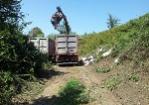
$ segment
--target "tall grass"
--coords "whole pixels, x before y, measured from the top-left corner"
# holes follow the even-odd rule
[[[137,18],[139,19],[130,20],[129,22],[118,27],[116,27],[106,31],[98,33],[94,33],[88,34],[84,36],[81,37],[79,49],[80,49],[79,51],[81,55],[85,55],[91,52],[96,50],[98,48],[106,45],[106,46],[110,48],[112,47],[114,50],[112,55],[114,56],[112,57],[119,56],[117,55],[124,53],[122,52],[126,52],[130,49],[132,49],[132,46],[140,46],[142,49],[142,45],[147,48],[145,49],[147,52],[148,46],[149,41],[147,41],[148,39],[149,33],[148,35],[149,25],[149,14],[145,14],[144,16]]]

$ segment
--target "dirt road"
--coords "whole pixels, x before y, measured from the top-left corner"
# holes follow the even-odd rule
[[[121,105],[117,100],[112,94],[112,93],[105,88],[101,85],[102,81],[106,78],[104,75],[100,75],[96,73],[89,67],[80,66],[68,67],[61,67],[55,66],[54,68],[55,70],[53,71],[55,75],[55,76],[48,80],[47,84],[46,82],[46,87],[42,93],[36,97],[36,98],[32,103],[32,105],[54,105],[54,101],[57,95],[60,88],[66,84],[66,82],[73,78],[76,79],[80,80],[87,88],[89,91],[90,96],[92,100],[86,105]]]

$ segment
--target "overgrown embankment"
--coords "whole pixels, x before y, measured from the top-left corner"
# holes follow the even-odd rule
[[[11,102],[11,97],[21,92],[23,90],[21,89],[27,88],[27,82],[34,81],[39,77],[41,72],[43,69],[43,65],[48,62],[47,56],[43,54],[40,53],[32,44],[28,42],[28,38],[25,36],[21,34],[15,33],[17,34],[13,34],[9,33],[9,30],[2,32],[1,30],[0,35],[1,35],[0,42],[0,65],[0,82],[1,86],[0,90],[0,103],[5,104],[10,104]]]
[[[148,40],[148,36],[149,30],[148,32],[149,26],[149,14],[147,14],[143,16],[138,18],[138,19],[131,20],[127,23],[117,27],[111,29],[104,32],[96,33],[92,33],[81,37],[80,46],[80,54],[83,55],[90,53],[94,51],[98,48],[105,47],[103,46],[110,48],[112,47],[114,49],[113,52],[113,56],[118,56],[118,55],[123,53],[135,47],[136,46],[142,46],[140,47],[147,51],[148,49],[148,43],[147,38]]]
[[[148,54],[149,48],[149,14],[145,14],[145,15],[140,17],[137,19],[131,20],[127,23],[120,26],[114,28],[110,30],[104,31],[106,32],[94,33],[83,36],[82,37],[80,41],[80,53],[81,55],[85,55],[90,53],[94,53],[96,52],[98,48],[106,48],[108,49],[113,48],[112,55],[112,57],[116,57],[119,56],[123,59],[127,58],[128,59],[136,62],[136,63],[147,60],[149,56],[149,52]]]
[[[40,75],[39,75],[43,69],[43,65],[48,62],[47,56],[43,54],[40,53],[33,45],[34,44],[29,43],[28,37],[24,35],[23,34],[22,29],[28,24],[23,21],[24,16],[22,12],[21,11],[21,0],[1,0],[0,5],[0,105],[11,105],[12,103],[12,97],[20,93],[28,88],[28,83],[33,82],[38,79]]]
[[[97,59],[96,70],[99,73],[112,74],[104,81],[103,82],[103,87],[107,88],[113,92],[117,98],[119,98],[121,103],[125,105],[146,105],[149,103],[148,98],[149,100],[149,95],[147,94],[149,91],[149,85],[147,81],[149,81],[148,75],[149,75],[149,43],[149,14],[145,14],[145,15],[133,20],[131,20],[127,23],[117,27],[111,29],[104,32],[88,34],[89,35],[82,36],[80,43],[80,53],[83,55],[92,55]],[[112,49],[112,52],[110,56],[105,58],[100,56],[102,55],[97,51],[102,48],[103,49],[109,50],[107,49]],[[118,63],[114,65],[114,60],[115,58],[119,58]],[[108,69],[103,69],[106,68]]]

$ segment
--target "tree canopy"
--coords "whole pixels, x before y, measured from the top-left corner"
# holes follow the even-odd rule
[[[31,31],[29,31],[28,35],[31,37],[44,37],[44,34],[42,30],[38,27],[34,27]]]
[[[108,16],[107,24],[109,29],[110,29],[118,25],[120,20],[118,18],[114,17],[110,14]]]
[[[13,28],[17,27],[20,21],[20,19],[23,19],[23,15],[21,11],[20,12],[21,8],[21,3],[20,5],[21,0],[0,0],[0,30],[5,30],[3,29],[8,28],[12,30]]]
[[[26,24],[23,20],[24,16],[22,12],[21,11],[21,1],[23,0],[0,0],[0,105],[13,105],[17,103],[13,103],[12,98],[13,97],[17,94],[21,92],[22,92],[23,87],[27,87],[26,82],[33,80],[33,78],[37,77],[41,74],[40,73],[42,69],[43,71],[42,64],[48,62],[47,56],[41,53],[40,52],[40,51],[36,49],[32,43],[29,43],[28,38],[27,36],[23,35],[22,30]],[[43,33],[40,29],[36,28],[35,32],[39,35],[43,34]]]

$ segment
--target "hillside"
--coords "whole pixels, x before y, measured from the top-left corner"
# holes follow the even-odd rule
[[[149,14],[145,14],[145,15],[133,20],[131,20],[127,23],[119,26],[107,31],[98,33],[94,33],[83,36],[82,37],[80,43],[80,54],[83,56],[87,56],[92,55],[96,59],[98,59],[94,65],[93,66],[93,70],[102,75],[104,75],[108,76],[103,82],[104,87],[108,89],[119,99],[121,104],[126,105],[147,105],[149,102],[149,82],[148,84],[149,79],[148,75],[149,75],[149,43]],[[112,49],[112,53],[107,57],[101,57],[101,53],[98,52],[99,49],[104,49],[105,53],[108,49]],[[119,60],[117,64],[114,63],[115,58],[116,59],[119,58]]]
[[[93,33],[82,36],[80,43],[80,53],[81,55],[85,55],[92,52],[97,49],[102,47],[103,46],[108,47],[106,48],[111,48],[111,46],[114,50],[112,55],[114,56],[118,56],[120,54],[124,52],[126,52],[131,49],[140,50],[138,49],[143,49],[144,53],[148,54],[147,53],[148,49],[148,44],[149,34],[148,36],[149,30],[149,14],[145,14],[145,15],[140,17],[137,19],[131,20],[127,23],[117,27],[113,28],[113,29],[98,33]],[[139,54],[144,54],[143,53],[143,52],[139,52]],[[137,48],[134,47],[137,46]],[[139,55],[141,56],[143,55]]]

